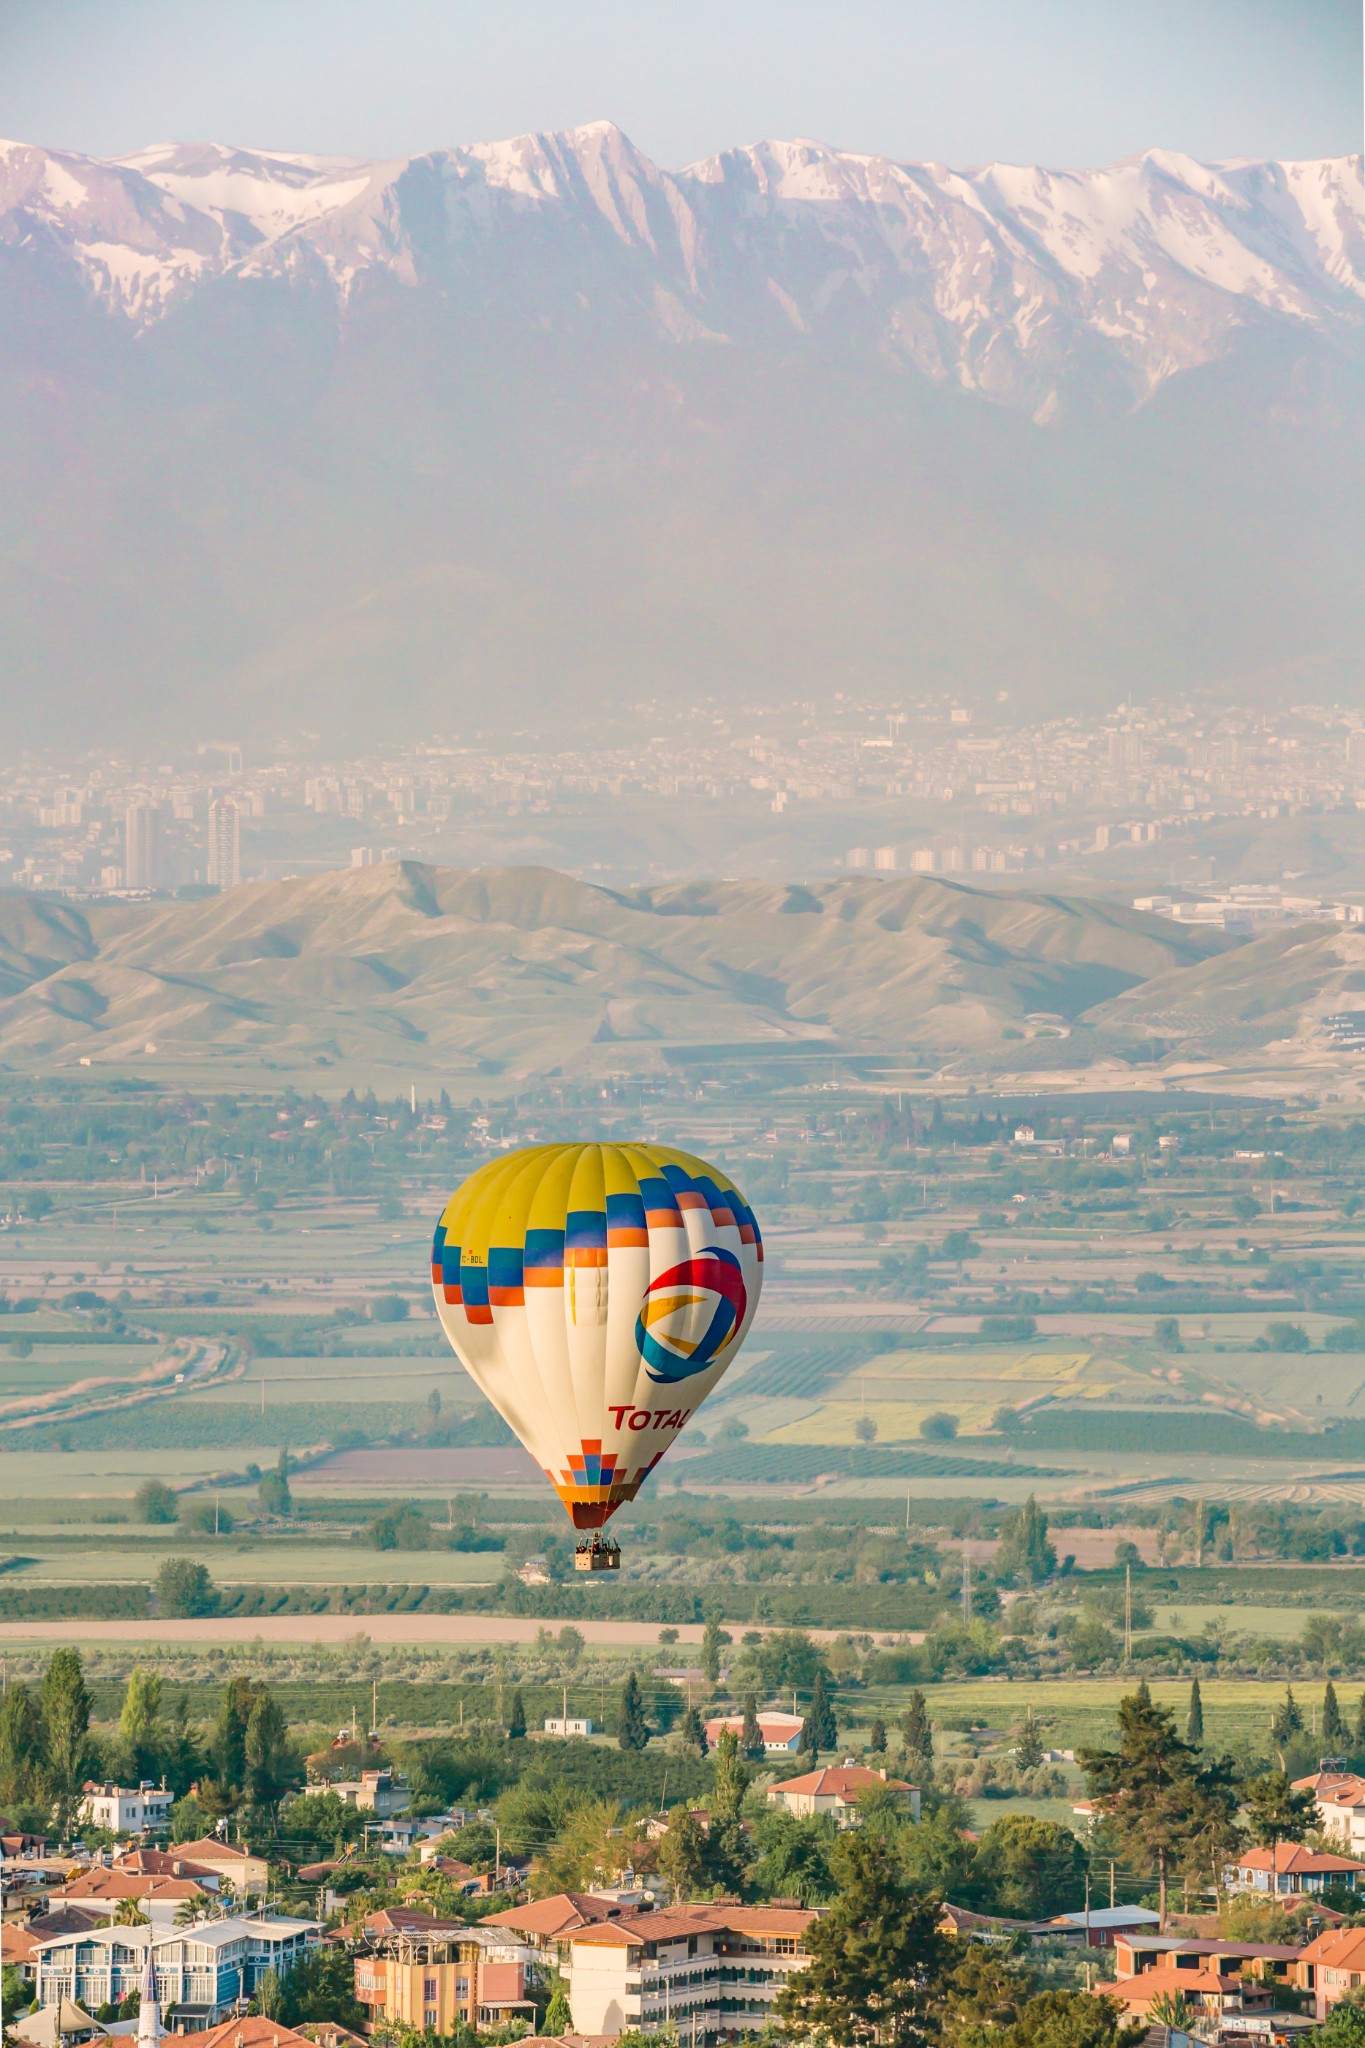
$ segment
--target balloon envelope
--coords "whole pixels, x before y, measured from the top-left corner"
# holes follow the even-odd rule
[[[599,1528],[640,1486],[729,1367],[750,1327],[759,1297],[763,1252],[758,1226],[741,1193],[725,1175],[692,1155],[656,1144],[539,1145],[500,1155],[474,1173],[451,1198],[435,1230],[431,1278],[442,1328],[462,1364],[551,1480],[577,1528]]]

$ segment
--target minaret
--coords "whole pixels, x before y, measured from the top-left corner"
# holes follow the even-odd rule
[[[153,1930],[149,1925],[145,1966],[141,1986],[137,2033],[137,2048],[157,2048],[163,2033],[159,2003],[159,1990],[153,1944]]]

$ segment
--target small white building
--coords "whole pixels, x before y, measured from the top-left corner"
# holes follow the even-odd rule
[[[576,1737],[589,1737],[594,1733],[595,1725],[590,1717],[566,1717],[549,1717],[543,1721],[543,1733],[563,1738]]]
[[[147,1783],[131,1788],[90,1781],[84,1787],[85,1797],[78,1816],[83,1825],[117,1834],[141,1833],[168,1826],[174,1795],[163,1786],[159,1788]]]

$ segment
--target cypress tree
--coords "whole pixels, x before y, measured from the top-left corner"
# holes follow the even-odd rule
[[[46,1669],[40,1693],[47,1781],[53,1800],[54,1822],[59,1837],[66,1837],[81,1799],[91,1759],[89,1728],[91,1701],[84,1679],[82,1660],[74,1648],[55,1651]]]
[[[911,1693],[905,1712],[900,1723],[900,1732],[905,1748],[907,1764],[922,1769],[931,1768],[933,1760],[933,1746],[932,1725],[923,1691],[916,1687]]]
[[[6,1808],[17,1806],[36,1797],[42,1770],[44,1741],[41,1713],[31,1691],[22,1681],[16,1681],[9,1686],[0,1703],[0,1800]]]
[[[1332,1681],[1328,1679],[1325,1686],[1321,1729],[1323,1752],[1329,1755],[1339,1755],[1347,1747],[1348,1734]]]
[[[764,1760],[766,1753],[762,1734],[757,1715],[755,1694],[749,1693],[746,1697],[744,1707],[744,1717],[739,1739],[741,1752],[747,1761],[760,1762]],[[1365,1711],[1365,1696],[1362,1697],[1362,1711]]]
[[[700,1759],[706,1757],[708,1746],[705,1732],[697,1706],[691,1705],[686,1709],[677,1740],[681,1750]]]
[[[516,1687],[512,1694],[510,1705],[507,1732],[508,1740],[520,1740],[526,1738],[527,1726],[523,1697],[520,1687]]]
[[[837,1722],[827,1693],[824,1670],[820,1669],[817,1674],[810,1707],[802,1727],[799,1745],[801,1752],[810,1756],[812,1762],[816,1761],[820,1753],[834,1748],[838,1741]]]
[[[631,1670],[622,1688],[618,1716],[618,1744],[624,1751],[641,1751],[646,1748],[650,1733],[645,1716],[637,1673]]]
[[[1197,1675],[1192,1681],[1190,1695],[1185,1740],[1191,1747],[1198,1748],[1202,1747],[1204,1738],[1204,1727],[1201,1690]]]

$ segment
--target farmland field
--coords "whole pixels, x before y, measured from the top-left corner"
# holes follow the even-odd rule
[[[503,1575],[504,1565],[500,1552],[465,1553],[441,1550],[406,1553],[381,1552],[364,1543],[235,1542],[230,1536],[188,1545],[183,1533],[171,1528],[162,1539],[123,1543],[106,1538],[87,1546],[68,1540],[43,1551],[40,1539],[22,1546],[27,1561],[6,1571],[3,1582],[8,1588],[20,1583],[50,1584],[149,1583],[167,1556],[190,1553],[207,1565],[215,1582],[220,1584],[325,1585],[396,1582],[448,1585],[492,1583]]]

